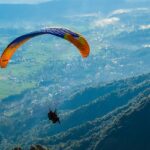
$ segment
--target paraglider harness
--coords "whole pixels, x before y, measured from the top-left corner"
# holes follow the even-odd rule
[[[57,121],[60,125],[60,121],[58,116],[57,113],[56,108],[54,112],[53,111],[49,109],[48,115],[49,121],[50,119],[53,123],[57,123]]]

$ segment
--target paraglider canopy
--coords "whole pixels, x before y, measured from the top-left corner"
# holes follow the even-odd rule
[[[46,28],[41,30],[29,33],[21,36],[12,41],[4,50],[1,56],[0,61],[0,67],[2,68],[6,68],[11,58],[17,49],[23,44],[30,39],[37,36],[45,34],[49,34],[54,35],[56,36],[67,40],[75,46],[77,47],[82,57],[84,58],[88,56],[90,52],[90,48],[88,43],[84,37],[78,33],[72,31],[64,28]]]

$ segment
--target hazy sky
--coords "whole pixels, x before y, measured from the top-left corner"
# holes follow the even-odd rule
[[[48,1],[53,1],[51,0],[0,0],[0,4],[33,4],[40,3]],[[149,0],[126,0],[124,1],[131,2],[144,2]]]
[[[52,1],[50,0],[0,0],[0,4],[23,4],[21,3],[26,4],[34,4],[48,1]]]

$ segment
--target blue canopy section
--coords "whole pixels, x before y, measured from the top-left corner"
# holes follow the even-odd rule
[[[12,41],[8,46],[8,47],[12,45],[13,44],[15,44],[27,39],[29,39],[36,36],[44,34],[51,34],[57,36],[61,38],[65,38],[63,37],[67,34],[70,34],[75,38],[79,37],[80,35],[71,31],[67,29],[61,28],[48,28],[44,29],[37,31],[32,32],[21,36]]]

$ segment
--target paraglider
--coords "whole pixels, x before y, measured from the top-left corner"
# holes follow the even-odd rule
[[[4,50],[0,58],[0,67],[2,68],[6,68],[9,63],[10,60],[18,48],[20,47],[29,40],[34,37],[41,36],[39,35],[50,34],[59,37],[68,41],[74,45],[79,51],[82,57],[84,58],[88,57],[89,53],[90,53],[90,49],[89,45],[87,41],[81,34],[77,33],[65,28],[46,28],[38,31],[31,32],[18,37],[11,42]],[[48,114],[48,118],[54,123],[60,123],[60,121],[56,111],[54,111],[54,112],[50,110]]]
[[[46,28],[41,30],[29,33],[21,36],[12,41],[4,50],[1,56],[0,61],[0,67],[2,68],[6,68],[11,58],[17,49],[26,42],[30,39],[37,36],[45,34],[49,34],[54,35],[56,36],[64,39],[67,40],[75,46],[77,47],[82,57],[84,58],[88,56],[90,52],[90,48],[88,43],[84,37],[78,33],[72,31],[64,28]]]
[[[54,124],[58,122],[60,125],[60,120],[57,114],[56,108],[54,112],[51,110],[49,110],[48,115],[49,120],[51,120]]]

